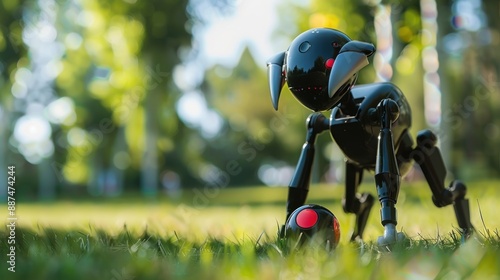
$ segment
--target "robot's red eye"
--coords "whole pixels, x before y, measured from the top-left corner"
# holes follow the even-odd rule
[[[325,66],[327,69],[331,69],[333,66],[335,60],[332,58],[330,58],[325,61]]]
[[[305,229],[310,228],[314,226],[318,220],[318,215],[315,210],[309,209],[304,209],[297,215],[296,220],[298,226]]]

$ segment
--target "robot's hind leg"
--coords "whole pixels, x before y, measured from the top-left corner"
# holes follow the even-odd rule
[[[456,180],[451,183],[449,188],[444,188],[444,182],[446,175],[446,169],[439,149],[436,147],[437,139],[436,135],[429,130],[424,130],[418,133],[417,140],[417,146],[412,153],[414,159],[420,166],[433,194],[432,199],[434,203],[437,207],[442,207],[453,204],[458,224],[464,236],[468,236],[472,232],[473,228],[470,218],[469,201],[465,198],[466,192],[466,186],[461,182]]]
[[[345,213],[352,213],[356,215],[356,220],[354,229],[349,241],[353,241],[361,239],[372,207],[375,200],[371,194],[367,193],[358,194],[357,191],[358,187],[362,180],[363,169],[346,160],[346,169],[345,196],[342,202],[343,209]]]

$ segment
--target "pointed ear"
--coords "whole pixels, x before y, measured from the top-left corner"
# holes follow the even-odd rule
[[[372,55],[375,51],[375,48],[373,44],[359,41],[351,41],[342,46],[342,47],[339,53],[348,52],[353,52],[362,53],[364,54],[368,57]]]
[[[372,44],[358,41],[350,41],[342,47],[330,73],[328,87],[329,98],[333,97],[339,88],[340,88],[360,70],[369,64],[368,57],[372,55],[375,51],[375,48]]]
[[[278,103],[281,91],[285,81],[285,78],[282,72],[282,68],[284,61],[285,55],[285,51],[274,56],[267,62],[268,76],[268,80],[270,91],[273,106],[276,111],[278,110]]]

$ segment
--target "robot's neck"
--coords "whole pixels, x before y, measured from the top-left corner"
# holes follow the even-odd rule
[[[340,101],[339,107],[342,113],[347,116],[354,116],[356,115],[358,110],[358,106],[355,102],[351,91],[349,90],[342,98]]]

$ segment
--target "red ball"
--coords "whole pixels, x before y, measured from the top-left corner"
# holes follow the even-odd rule
[[[323,246],[328,249],[333,249],[338,245],[340,238],[340,224],[334,214],[326,208],[322,206],[313,204],[298,207],[290,216],[285,225],[285,237],[292,245],[305,246],[303,245]]]

